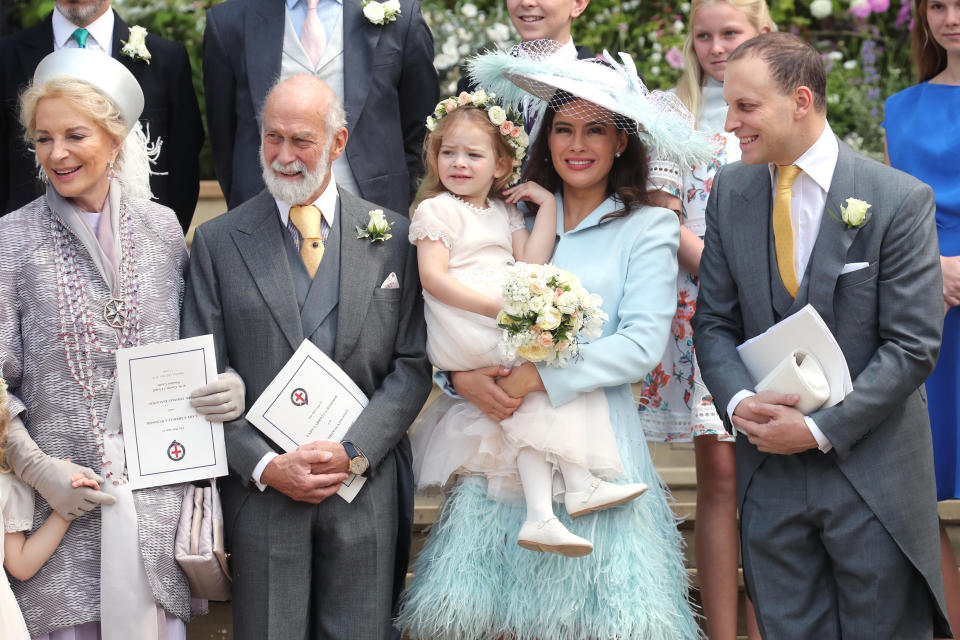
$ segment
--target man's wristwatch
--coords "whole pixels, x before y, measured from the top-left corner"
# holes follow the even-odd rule
[[[349,460],[348,468],[350,473],[356,475],[362,475],[369,469],[369,463],[365,456],[350,442],[344,441],[340,443],[344,448]]]

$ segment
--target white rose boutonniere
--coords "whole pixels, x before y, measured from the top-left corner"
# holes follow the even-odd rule
[[[401,12],[401,8],[399,0],[387,0],[384,2],[379,2],[375,0],[368,0],[362,3],[362,10],[365,17],[372,23],[376,25],[384,25],[388,23],[396,21],[397,17]]]
[[[872,216],[868,210],[872,205],[862,200],[850,197],[846,199],[846,204],[840,206],[840,217],[829,211],[831,216],[844,224],[848,229],[859,228],[863,226],[869,221]]]
[[[146,29],[138,25],[130,26],[129,40],[124,42],[120,52],[133,59],[138,59],[143,60],[149,64],[151,59],[151,54],[147,48],[145,43],[148,33]]]
[[[365,228],[357,226],[356,229],[358,239],[368,238],[371,243],[378,242],[384,242],[393,236],[389,232],[392,226],[386,219],[382,209],[376,209],[369,212],[369,222]]]

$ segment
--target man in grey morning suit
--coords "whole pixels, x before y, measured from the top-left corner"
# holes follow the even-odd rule
[[[377,25],[364,15],[362,0],[320,0],[314,4],[324,32],[320,58],[312,61],[304,37],[311,0],[229,0],[208,10],[205,30],[203,64],[207,119],[217,177],[230,207],[235,207],[263,188],[257,159],[260,115],[268,89],[277,78],[302,73],[312,74],[329,84],[345,104],[350,141],[344,154],[335,162],[334,171],[342,188],[406,215],[422,171],[421,158],[426,119],[439,100],[439,82],[433,63],[433,38],[422,17],[418,0],[400,0],[400,10],[395,19]]]
[[[329,165],[343,150],[347,140],[343,110],[331,88],[313,76],[295,76],[278,84],[268,96],[263,119],[262,163],[267,189],[228,213],[201,226],[195,235],[183,308],[183,335],[213,334],[219,367],[231,366],[245,379],[248,409],[306,337],[332,358],[371,400],[341,443],[313,442],[288,455],[242,418],[224,426],[231,473],[222,485],[227,542],[232,554],[234,636],[254,640],[389,638],[393,580],[398,528],[396,449],[407,444],[405,433],[430,391],[430,367],[425,355],[425,332],[415,250],[406,240],[408,220],[387,210],[394,238],[383,243],[358,238],[354,228],[366,226],[375,205],[337,188]],[[356,473],[366,468],[367,482],[351,504],[334,495],[348,468]]]
[[[771,32],[744,43],[728,58],[723,95],[730,106],[725,127],[741,140],[742,162],[725,166],[718,174],[709,198],[698,307],[693,320],[695,347],[705,381],[729,426],[737,426],[737,477],[744,574],[764,638],[823,638],[865,639],[942,637],[949,634],[941,579],[931,437],[922,383],[933,367],[939,347],[943,308],[932,190],[913,178],[861,156],[836,139],[826,121],[826,75],[818,52],[791,34]],[[753,395],[753,381],[736,353],[736,346],[808,304],[817,310],[841,346],[853,379],[853,392],[840,403],[804,416],[791,406],[798,398],[766,391]],[[849,226],[837,218],[848,197],[872,204],[866,222]]]

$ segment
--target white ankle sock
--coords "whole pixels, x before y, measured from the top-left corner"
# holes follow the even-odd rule
[[[517,463],[526,505],[526,517],[528,521],[540,522],[554,517],[552,501],[552,467],[546,460],[543,453],[528,447],[518,453]]]

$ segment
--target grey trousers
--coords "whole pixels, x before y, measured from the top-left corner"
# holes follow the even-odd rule
[[[746,492],[741,512],[741,543],[745,579],[763,637],[772,640],[842,639],[847,640],[917,639],[933,637],[933,602],[921,574],[908,560],[835,463],[832,456],[815,451],[790,456],[770,455],[755,473]]]

